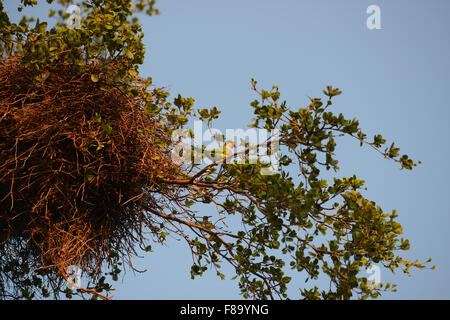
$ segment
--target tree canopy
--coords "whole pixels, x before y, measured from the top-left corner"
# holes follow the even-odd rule
[[[323,275],[330,279],[330,288],[300,288],[300,297],[308,299],[341,299],[377,297],[385,290],[396,290],[390,283],[373,283],[360,272],[376,263],[391,271],[410,272],[411,268],[425,268],[427,263],[402,258],[398,251],[410,249],[409,241],[401,237],[402,229],[395,210],[389,213],[363,195],[364,181],[354,176],[340,177],[335,151],[338,136],[347,137],[406,170],[412,170],[417,164],[379,134],[370,137],[363,132],[357,119],[348,119],[335,111],[334,102],[341,90],[327,85],[321,97],[311,98],[307,106],[295,107],[280,99],[280,88],[261,89],[253,78],[250,84],[256,98],[250,105],[255,114],[249,128],[277,133],[255,146],[245,141],[233,141],[243,148],[238,153],[229,141],[213,153],[204,145],[189,144],[180,149],[181,140],[192,141],[195,133],[188,128],[195,119],[210,124],[221,114],[217,108],[197,109],[193,98],[178,96],[171,98],[168,91],[139,76],[138,68],[144,61],[145,48],[138,13],[159,14],[154,1],[106,0],[81,1],[69,12],[70,0],[46,0],[50,4],[60,4],[60,10],[50,10],[48,19],[56,19],[55,27],[48,28],[48,22],[24,16],[18,24],[11,22],[0,0],[0,252],[0,298],[28,298],[80,295],[107,299],[113,289],[104,276],[110,275],[114,281],[125,267],[133,268],[132,259],[139,248],[150,251],[152,242],[164,243],[169,235],[184,239],[192,252],[191,274],[194,279],[212,268],[220,278],[226,278],[220,268],[225,262],[233,267],[242,297],[259,299],[296,298],[287,296],[287,288],[291,278],[285,274],[289,268],[314,280]],[[90,283],[85,287],[66,288],[69,277],[67,267],[77,265]],[[265,146],[269,155],[277,154],[279,169],[273,172],[262,159],[251,160],[249,154]],[[19,8],[36,5],[38,0],[21,0]],[[335,177],[329,182],[324,177],[324,172],[332,170]],[[216,212],[205,215],[198,210],[203,206]]]

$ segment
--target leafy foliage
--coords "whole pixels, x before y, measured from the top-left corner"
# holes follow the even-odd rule
[[[184,163],[174,167],[166,157],[176,146],[168,139],[176,130],[186,128],[190,120],[199,119],[208,123],[218,118],[220,112],[217,108],[196,110],[194,99],[177,96],[171,103],[169,93],[161,88],[151,88],[152,80],[138,78],[138,66],[143,63],[145,51],[141,26],[134,13],[158,14],[154,1],[104,0],[93,0],[80,2],[82,16],[80,28],[71,28],[64,22],[71,15],[63,10],[50,10],[49,17],[58,14],[61,20],[50,30],[46,22],[24,17],[19,24],[11,23],[0,0],[0,50],[3,66],[14,57],[30,75],[36,88],[67,68],[87,87],[94,86],[96,91],[108,94],[117,89],[134,102],[130,106],[144,118],[158,124],[160,136],[152,140],[149,157],[145,156],[145,176],[153,185],[140,185],[135,194],[129,194],[128,206],[133,206],[145,217],[133,220],[136,233],[123,233],[121,238],[105,237],[109,242],[107,255],[95,256],[95,250],[82,249],[66,263],[85,261],[93,255],[99,263],[94,269],[84,266],[83,273],[93,284],[75,292],[103,298],[112,289],[102,272],[116,280],[125,260],[132,268],[129,255],[135,253],[133,243],[150,251],[143,229],[149,230],[156,242],[164,242],[168,235],[174,235],[188,242],[193,258],[191,273],[193,279],[213,267],[220,278],[226,277],[220,270],[222,263],[229,263],[234,269],[241,293],[246,298],[287,298],[287,287],[291,279],[285,274],[286,268],[305,273],[311,280],[325,274],[330,280],[330,288],[326,290],[300,288],[300,295],[307,299],[348,299],[356,295],[361,298],[376,297],[392,285],[371,286],[360,271],[377,262],[392,271],[401,270],[408,274],[411,268],[424,268],[426,263],[404,259],[396,253],[400,250],[409,250],[409,241],[401,238],[402,227],[396,220],[396,212],[386,213],[377,205],[363,196],[364,181],[356,177],[336,177],[330,182],[323,178],[323,170],[340,170],[335,156],[336,138],[342,136],[357,140],[360,144],[374,149],[383,156],[396,162],[403,169],[411,170],[417,164],[378,134],[371,139],[360,129],[358,120],[346,118],[331,111],[334,99],[342,92],[328,85],[321,98],[311,98],[308,106],[297,108],[289,107],[286,101],[281,101],[278,86],[266,91],[259,89],[255,80],[250,81],[258,98],[251,103],[255,117],[249,127],[280,131],[279,141],[282,152],[280,173],[269,175],[260,174],[265,164],[221,159],[210,164]],[[70,298],[74,292],[62,288],[66,277],[63,267],[55,268],[55,260],[45,261],[46,253],[40,246],[30,251],[25,243],[36,241],[23,230],[16,239],[5,235],[14,230],[3,224],[0,236],[3,256],[0,260],[0,294],[5,298],[32,298],[63,294]],[[106,110],[84,115],[97,125],[98,138],[89,160],[95,161],[115,152],[117,132],[122,132],[125,127],[117,118],[105,117]],[[72,182],[86,187],[86,195],[93,191],[94,185],[110,183],[86,165]],[[106,213],[111,208],[119,208],[116,212],[125,212],[125,204],[112,195],[110,203],[97,203],[93,196],[89,199]],[[215,216],[200,215],[195,209],[197,204],[210,204],[218,208]],[[143,126],[130,126],[133,136],[155,132],[145,120]],[[12,188],[1,188],[0,201],[14,203]],[[227,227],[226,220],[236,218],[241,222],[242,230]],[[11,206],[2,204],[0,219],[11,216]],[[4,89],[0,104],[0,115],[8,112]],[[134,164],[125,170],[132,180],[139,176]],[[9,131],[10,122],[2,121],[0,125],[0,133]],[[34,6],[38,1],[21,0],[21,6]],[[30,259],[22,254],[31,255],[37,271],[30,269]],[[162,162],[171,165],[166,170],[156,169]],[[86,238],[87,247],[100,240]],[[12,150],[5,147],[2,154],[13,156]],[[44,160],[54,164],[56,160],[44,154]],[[59,5],[68,6],[72,1],[58,0]],[[158,206],[153,205],[155,192],[159,195]],[[8,183],[2,171],[0,184]],[[126,237],[127,247],[117,246]],[[143,145],[135,145],[137,151],[146,145],[140,140]],[[113,233],[121,229],[111,228],[107,231]],[[74,199],[75,208],[82,201]],[[296,172],[298,177],[291,177],[290,172]],[[49,203],[59,203],[57,197]],[[5,250],[8,246],[17,252]],[[78,215],[76,209],[69,214]],[[146,195],[138,199],[132,196]],[[19,131],[13,139],[20,137]]]

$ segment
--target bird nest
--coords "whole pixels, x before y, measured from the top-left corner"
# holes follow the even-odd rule
[[[137,244],[143,244],[145,229],[158,234],[159,223],[154,221],[149,211],[163,210],[161,199],[164,194],[157,182],[158,177],[176,176],[180,169],[172,162],[169,150],[160,144],[170,141],[166,131],[158,121],[144,112],[143,100],[126,93],[128,84],[109,83],[105,81],[109,76],[105,74],[95,83],[90,75],[105,72],[99,65],[92,64],[83,69],[73,65],[56,63],[42,70],[42,79],[38,82],[20,63],[20,57],[0,59],[0,253],[0,277],[5,277],[5,265],[13,259],[19,259],[27,270],[52,270],[53,275],[67,277],[67,268],[73,264],[92,275],[100,274],[103,265],[118,255],[129,257]],[[144,85],[136,85],[136,91],[146,90]]]

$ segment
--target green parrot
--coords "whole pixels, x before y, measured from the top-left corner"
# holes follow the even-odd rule
[[[213,150],[206,150],[206,157],[212,161],[214,162],[231,156],[235,153],[234,149],[236,148],[236,141],[233,139],[226,141],[222,147],[211,149]]]

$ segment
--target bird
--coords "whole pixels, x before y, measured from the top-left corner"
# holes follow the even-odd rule
[[[234,150],[236,147],[236,141],[233,139],[226,141],[224,145],[224,157],[229,157],[233,155],[235,153]]]
[[[207,158],[214,162],[229,158],[230,157],[234,155],[234,148],[236,148],[236,141],[233,139],[229,140],[227,140],[222,147],[212,149],[205,152]]]

